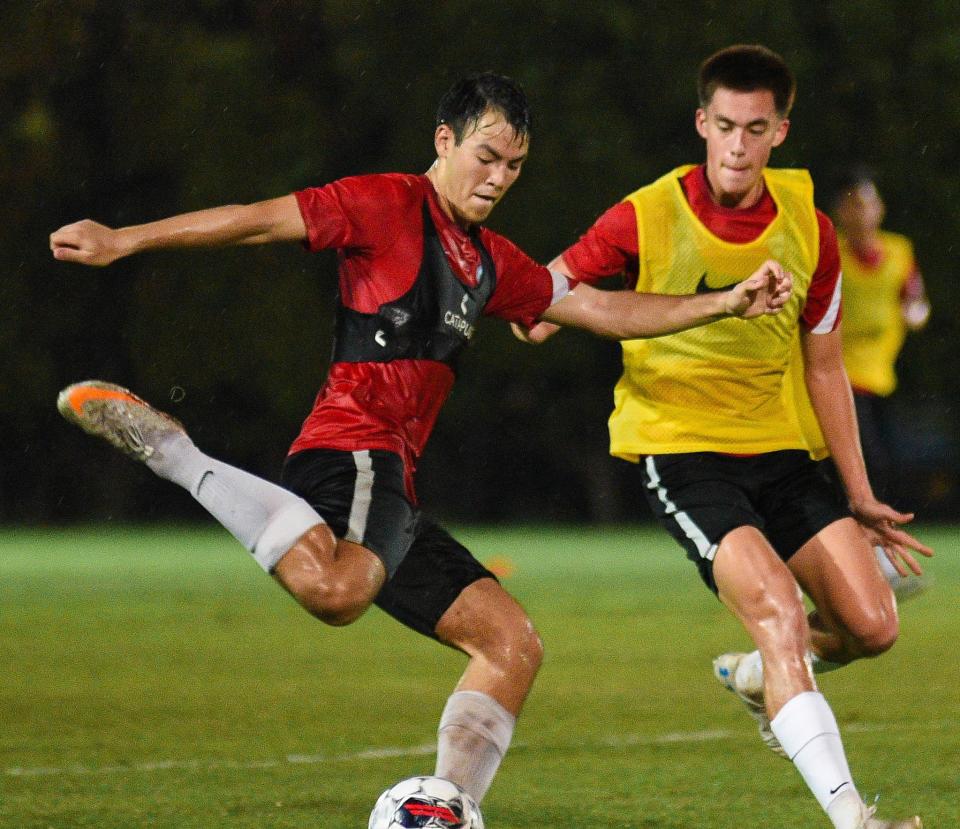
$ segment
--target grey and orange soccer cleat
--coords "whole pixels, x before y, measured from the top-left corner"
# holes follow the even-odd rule
[[[716,678],[729,690],[736,694],[743,703],[752,717],[757,723],[760,736],[767,747],[776,754],[787,759],[786,754],[773,732],[763,699],[763,688],[741,688],[737,686],[736,679],[737,668],[740,662],[748,654],[742,653],[725,653],[715,658],[713,662],[713,671]]]
[[[183,425],[174,418],[157,410],[122,386],[98,380],[91,380],[73,384],[62,390],[58,396],[57,407],[63,417],[87,432],[103,439],[125,454],[144,463],[154,455],[159,444],[177,433],[186,433]]]

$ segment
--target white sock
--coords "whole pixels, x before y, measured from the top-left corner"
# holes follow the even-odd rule
[[[860,806],[862,802],[853,782],[834,715],[822,694],[815,691],[801,692],[789,700],[771,722],[771,728],[787,754],[799,771],[818,802],[833,822],[835,829],[859,829],[861,817]]]
[[[511,741],[516,719],[512,714],[489,695],[475,691],[460,691],[450,695],[439,723],[436,775],[457,783],[479,803],[487,791]]]
[[[324,521],[303,499],[283,488],[203,454],[184,433],[177,434],[156,446],[156,452],[145,463],[157,475],[184,487],[200,503],[250,552],[265,571],[271,572],[282,557],[306,531]]]
[[[889,584],[893,587],[897,585],[904,578],[898,573],[886,554],[885,549],[879,545],[874,545],[874,552],[883,575]]]

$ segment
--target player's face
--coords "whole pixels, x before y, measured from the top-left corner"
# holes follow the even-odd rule
[[[707,153],[707,176],[716,202],[727,207],[741,208],[752,206],[760,197],[763,191],[762,172],[769,160],[772,149],[784,142],[789,128],[789,121],[777,115],[773,93],[767,89],[745,92],[719,87],[707,107],[696,111],[696,124],[698,132],[705,140]]]
[[[837,209],[837,218],[840,224],[847,233],[853,236],[862,236],[876,232],[882,223],[884,215],[884,204],[875,185],[871,182],[863,182],[848,193],[844,194],[839,201]]]
[[[442,206],[452,219],[462,225],[476,224],[484,221],[497,203],[517,179],[528,151],[528,141],[526,137],[520,139],[499,111],[487,110],[457,145],[452,129],[444,123],[437,128],[435,139],[438,160],[431,177],[437,189]]]

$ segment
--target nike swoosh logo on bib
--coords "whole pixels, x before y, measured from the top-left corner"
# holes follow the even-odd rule
[[[714,287],[707,285],[707,273],[704,272],[696,286],[695,293],[700,294],[715,292],[722,292],[728,290],[738,283],[736,282],[722,286]]]

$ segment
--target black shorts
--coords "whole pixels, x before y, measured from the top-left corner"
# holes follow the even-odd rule
[[[741,526],[751,526],[760,529],[784,562],[824,527],[850,515],[834,488],[804,450],[787,450],[742,457],[706,452],[648,456],[641,461],[641,474],[648,501],[659,521],[686,550],[688,558],[696,564],[705,583],[716,593],[717,589],[712,572],[713,559],[719,544],[727,533]]]
[[[441,527],[421,513],[408,500],[405,489],[403,460],[394,453],[382,450],[345,451],[322,449],[308,449],[289,456],[284,464],[281,480],[283,486],[306,500],[321,516],[337,537],[363,545],[383,561],[389,577],[374,603],[402,623],[423,634],[435,638],[435,628],[441,617],[466,587],[480,578],[496,578]]]

